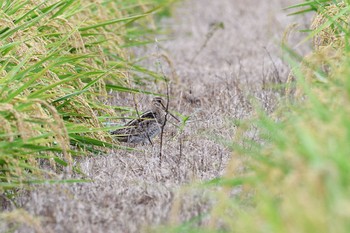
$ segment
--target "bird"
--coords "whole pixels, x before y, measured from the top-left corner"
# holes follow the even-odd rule
[[[123,142],[136,144],[141,143],[143,144],[148,142],[152,143],[151,139],[158,135],[162,130],[165,125],[166,121],[166,117],[167,113],[178,121],[180,121],[176,117],[169,112],[165,106],[164,101],[161,97],[154,97],[151,102],[151,109],[143,113],[136,119],[134,119],[128,122],[120,129],[111,132],[112,135],[115,135],[115,137],[118,141]]]

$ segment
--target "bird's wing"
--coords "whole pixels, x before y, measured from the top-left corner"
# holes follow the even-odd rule
[[[156,118],[156,112],[152,111],[147,111],[142,114],[140,116],[141,121],[147,119],[152,119]]]

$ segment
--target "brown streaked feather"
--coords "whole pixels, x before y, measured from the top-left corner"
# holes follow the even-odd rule
[[[139,118],[131,120],[125,124],[125,128],[119,129],[110,133],[117,136],[116,137],[117,140],[123,142],[136,143],[140,143],[149,142],[151,138],[155,136],[159,133],[163,123],[164,123],[164,111],[160,103],[161,100],[155,98],[152,101],[152,109],[141,114]]]

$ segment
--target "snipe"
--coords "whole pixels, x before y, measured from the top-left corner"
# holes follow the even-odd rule
[[[124,125],[125,128],[119,129],[110,133],[116,136],[117,141],[132,143],[142,143],[151,142],[151,139],[160,133],[165,124],[165,118],[167,113],[178,121],[180,121],[176,117],[169,112],[167,112],[163,99],[159,97],[155,97],[152,101],[150,110],[145,112],[141,114],[139,118],[132,120]]]

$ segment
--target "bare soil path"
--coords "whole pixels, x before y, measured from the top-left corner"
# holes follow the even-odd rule
[[[46,232],[140,232],[143,226],[162,223],[168,218],[174,194],[180,186],[193,181],[209,180],[221,175],[231,154],[230,150],[217,141],[218,137],[230,140],[234,132],[233,119],[244,119],[252,113],[251,97],[256,97],[266,110],[270,111],[274,108],[275,98],[279,94],[263,84],[285,82],[289,68],[280,59],[281,53],[279,45],[286,27],[295,22],[295,18],[287,16],[283,8],[299,1],[295,0],[187,0],[178,4],[172,18],[163,23],[172,30],[171,40],[153,46],[145,52],[151,54],[159,53],[157,46],[166,52],[173,61],[178,77],[172,84],[172,95],[176,97],[171,100],[170,108],[191,117],[182,134],[172,126],[167,127],[166,131],[162,166],[159,166],[158,154],[159,150],[159,141],[155,140],[154,145],[137,146],[135,152],[117,151],[109,155],[98,156],[81,161],[81,169],[94,181],[90,183],[41,187],[22,197],[20,205],[25,209],[41,218]],[[189,219],[207,210],[207,205],[201,201],[201,193],[194,193],[183,198],[184,204],[182,219]]]

